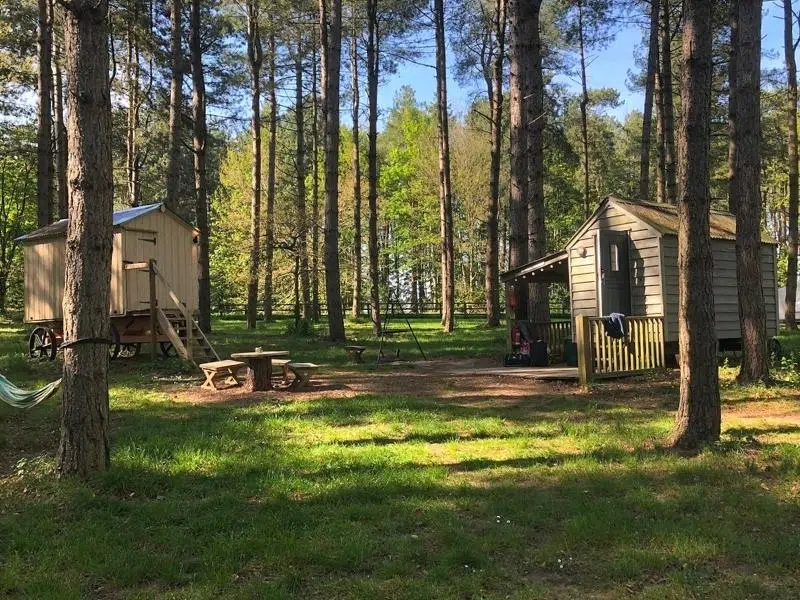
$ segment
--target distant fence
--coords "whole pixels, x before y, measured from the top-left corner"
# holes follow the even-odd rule
[[[665,367],[664,342],[664,317],[626,317],[626,334],[624,338],[615,339],[606,335],[603,319],[581,315],[576,318],[576,341],[578,345],[579,375],[583,384],[598,378],[632,374]]]
[[[391,305],[391,315],[398,315],[402,313],[410,316],[421,317],[439,317],[441,313],[441,305],[437,302],[404,302],[400,303],[396,302]],[[456,316],[464,318],[486,318],[485,302],[460,302],[455,304]],[[242,303],[220,303],[213,307],[212,311],[216,316],[225,317],[245,317],[246,305]],[[295,305],[291,303],[279,303],[273,305],[273,315],[289,317],[294,315]],[[361,306],[361,314],[367,317],[370,313],[370,302],[364,302]],[[327,316],[327,307],[326,303],[320,303],[320,315]],[[344,303],[343,307],[346,314],[350,314],[352,303]],[[381,303],[381,313],[385,312],[387,307],[385,303]],[[259,303],[259,314],[263,315],[262,307]]]

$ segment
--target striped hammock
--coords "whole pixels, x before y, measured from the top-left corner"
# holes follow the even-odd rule
[[[28,409],[47,399],[53,395],[61,385],[62,379],[59,379],[37,390],[24,390],[17,387],[8,380],[4,376],[0,375],[0,400],[13,407],[23,409]]]

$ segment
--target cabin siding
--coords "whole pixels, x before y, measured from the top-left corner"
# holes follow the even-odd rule
[[[63,313],[63,303],[65,265],[64,261],[66,244],[65,238],[49,238],[36,244],[24,246],[24,261],[25,265],[24,282],[25,304],[25,321],[38,322],[62,319]]]
[[[716,335],[718,339],[735,339],[741,337],[736,271],[735,242],[731,240],[713,239],[712,243],[713,267],[713,286],[715,305]],[[665,341],[678,341],[678,265],[677,236],[666,234],[663,238],[664,255],[666,323],[670,335]],[[775,246],[764,243],[761,248],[762,285],[766,310],[767,324],[767,334],[772,336],[777,334],[777,301],[775,285]]]
[[[149,279],[146,270],[126,270],[124,265],[155,259],[159,270],[177,295],[186,305],[190,312],[196,311],[198,303],[197,260],[193,229],[167,212],[153,211],[128,222],[114,232],[111,272],[110,316],[121,316],[133,311],[149,310]],[[25,269],[24,281],[25,295],[25,322],[61,321],[63,314],[65,236],[37,240],[23,245]],[[166,309],[175,307],[165,286],[158,281],[158,304]]]
[[[128,263],[145,262],[152,258],[156,260],[157,268],[190,312],[195,312],[198,302],[198,293],[197,270],[194,263],[195,257],[192,229],[169,214],[156,211],[138,218],[123,227],[124,245],[125,250],[124,261]],[[147,271],[129,270],[125,274],[127,311],[149,310],[149,281]],[[157,297],[159,306],[163,308],[177,308],[164,284],[159,280],[157,284]]]
[[[629,239],[629,263],[631,279],[631,304],[632,316],[658,316],[663,314],[661,272],[660,268],[661,256],[659,234],[646,224],[614,206],[608,205],[592,224],[569,246],[571,284],[570,291],[573,317],[580,315],[600,316],[600,304],[598,288],[597,236],[601,229],[627,232]]]

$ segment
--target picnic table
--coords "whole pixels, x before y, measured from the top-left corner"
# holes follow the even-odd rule
[[[251,351],[231,354],[231,358],[235,360],[239,360],[247,364],[248,368],[245,383],[245,389],[250,392],[257,391],[268,391],[272,389],[271,379],[272,375],[272,358],[285,358],[289,356],[289,351]]]

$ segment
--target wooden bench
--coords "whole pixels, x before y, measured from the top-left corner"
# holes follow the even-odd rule
[[[273,369],[272,372],[272,378],[278,377],[278,376],[282,378],[284,383],[288,384],[289,380],[289,370],[287,366],[291,361],[290,359],[273,359],[272,362]],[[277,369],[280,368],[280,371]]]
[[[237,386],[242,384],[237,377],[237,371],[246,365],[241,362],[233,360],[222,360],[218,361],[200,364],[199,366],[205,375],[206,379],[201,388],[217,390],[220,389],[216,385],[217,380],[223,378],[225,383],[232,386]]]
[[[345,350],[350,358],[354,361],[358,363],[363,363],[363,354],[367,346],[349,345],[344,347]]]
[[[285,378],[288,379],[288,373],[292,373],[294,375],[294,379],[289,384],[287,380],[289,389],[295,390],[305,388],[308,384],[314,371],[320,367],[318,365],[311,363],[288,362],[283,366],[285,374]]]

